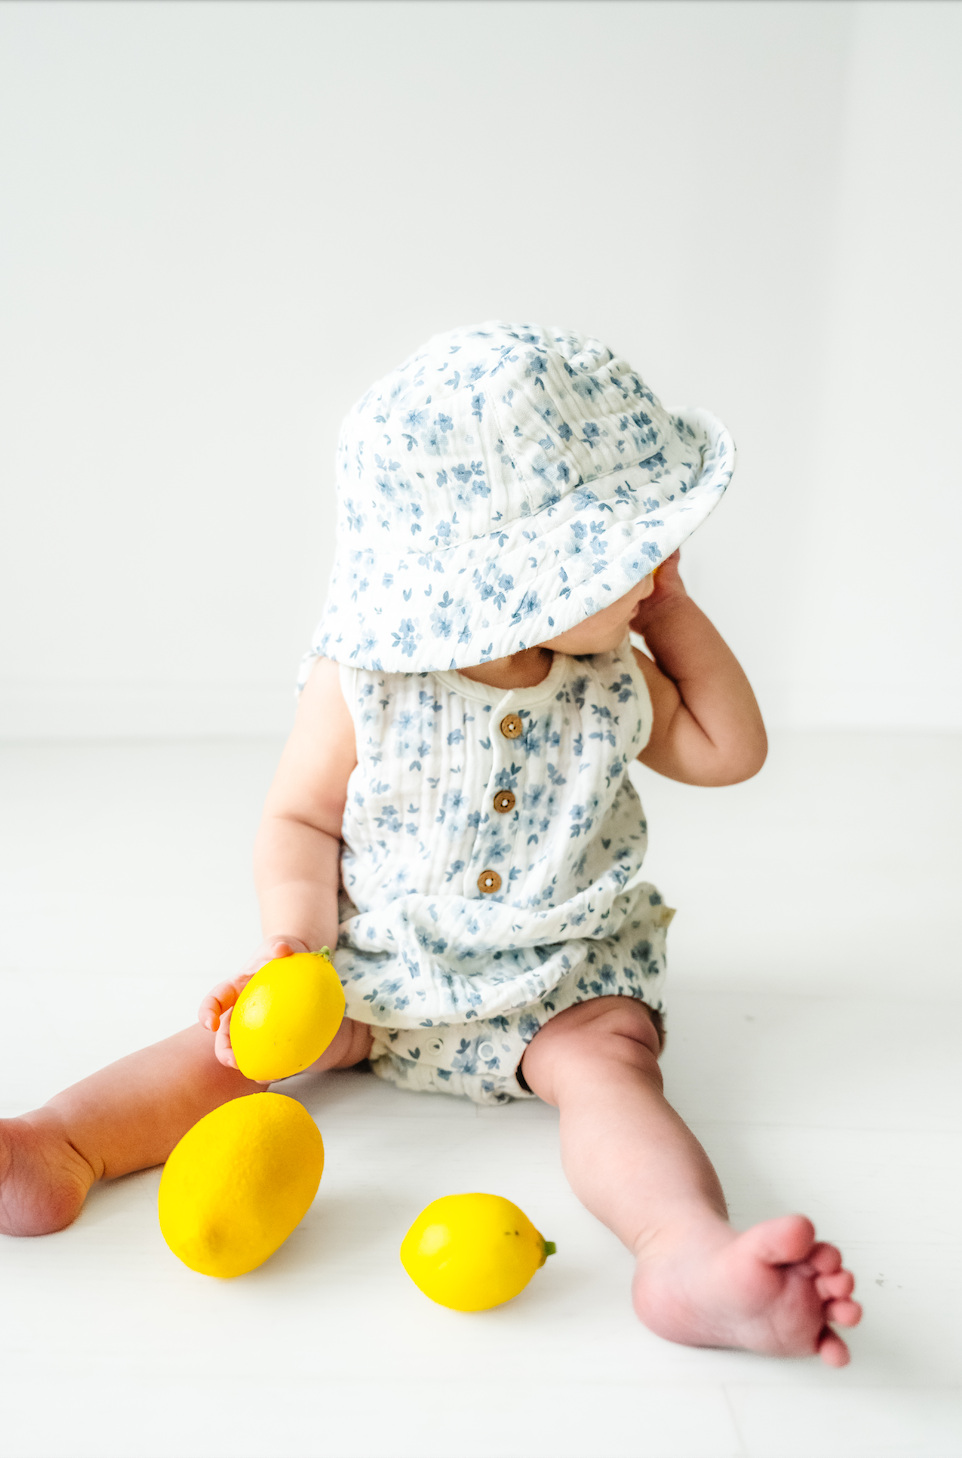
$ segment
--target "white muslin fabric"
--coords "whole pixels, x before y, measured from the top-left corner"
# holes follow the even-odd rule
[[[735,466],[734,443],[722,423],[704,409],[667,411],[631,365],[592,337],[557,327],[496,321],[436,336],[370,389],[346,416],[339,439],[336,473],[338,505],[337,549],[324,614],[301,668],[302,685],[316,656],[390,673],[467,667],[491,661],[558,636],[624,595],[697,529],[721,499]]]
[[[641,873],[647,840],[644,812],[626,769],[650,737],[652,713],[647,687],[627,637],[617,651],[576,659],[556,652],[548,676],[536,687],[504,691],[474,681],[455,670],[398,675],[341,665],[341,687],[355,724],[358,763],[349,781],[343,824],[342,878],[346,895],[335,962],[344,987],[348,1015],[374,1027],[374,1071],[402,1086],[464,1094],[482,1103],[525,1095],[515,1075],[526,1045],[548,1019],[575,1003],[610,994],[632,996],[660,1012],[666,929],[673,913]]]

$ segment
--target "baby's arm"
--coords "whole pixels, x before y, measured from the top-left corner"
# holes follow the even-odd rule
[[[316,663],[300,698],[294,728],[284,750],[266,802],[255,845],[255,876],[265,937],[293,936],[316,950],[323,945],[336,946],[338,931],[337,903],[341,828],[349,778],[357,762],[353,722],[340,688],[338,664],[321,658]]]
[[[678,551],[658,567],[653,593],[641,602],[630,627],[642,635],[654,661],[636,650],[636,657],[645,675],[654,709],[654,725],[648,744],[638,758],[649,767],[675,780],[706,786],[732,784],[751,777],[761,768],[767,754],[767,740],[760,711],[744,672],[717,630],[688,596],[678,572]]]
[[[229,1041],[229,1013],[245,983],[271,958],[328,946],[333,949],[337,944],[340,834],[348,781],[356,762],[354,725],[340,688],[338,665],[319,658],[301,695],[293,730],[286,745],[267,799],[255,844],[255,877],[260,904],[264,941],[237,977],[216,987],[201,1004],[200,1021],[218,1033],[215,1050],[220,1062],[236,1067]]]

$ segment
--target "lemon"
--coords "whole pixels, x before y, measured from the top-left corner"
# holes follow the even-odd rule
[[[323,1142],[318,1128],[303,1106],[293,1099],[270,1091],[234,1099],[209,1113],[188,1131],[171,1152],[161,1177],[158,1201],[161,1232],[173,1253],[191,1269],[210,1276],[233,1277],[258,1267],[283,1243],[307,1212],[317,1191],[324,1165]]]
[[[331,1043],[344,1017],[345,999],[339,978],[324,947],[320,953],[300,953],[273,960],[260,969],[244,987],[235,1005],[230,1024],[230,1038],[238,1067],[249,1079],[267,1083],[296,1074],[311,1065]]]
[[[426,1207],[408,1230],[400,1249],[400,1259],[407,1273],[423,1293],[439,1304],[460,1311],[479,1311],[501,1304],[518,1295],[556,1247],[542,1237],[518,1206],[504,1198],[490,1194],[474,1193],[442,1197]]]

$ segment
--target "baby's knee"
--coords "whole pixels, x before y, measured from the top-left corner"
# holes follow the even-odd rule
[[[613,1046],[623,1041],[626,1051],[641,1046],[657,1057],[660,1051],[659,1016],[637,999],[625,996],[604,996],[570,1007],[549,1021],[539,1032],[536,1038],[544,1046],[551,1042],[568,1046],[592,1049],[603,1048],[610,1054]]]
[[[576,1005],[560,1013],[541,1028],[525,1052],[521,1070],[530,1088],[551,1103],[557,1101],[551,1092],[556,1071],[563,1066],[568,1071],[576,1066],[620,1063],[643,1070],[660,1082],[657,1061],[661,1046],[660,1018],[637,999],[623,996],[609,996]]]

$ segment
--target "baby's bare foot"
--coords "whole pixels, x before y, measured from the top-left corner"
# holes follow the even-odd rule
[[[761,1223],[741,1235],[720,1221],[689,1228],[684,1235],[656,1239],[640,1252],[633,1290],[635,1312],[652,1331],[672,1341],[692,1345],[740,1348],[770,1355],[789,1356],[819,1355],[828,1365],[840,1367],[850,1361],[847,1346],[827,1323],[851,1328],[861,1319],[861,1307],[850,1299],[855,1279],[843,1268],[837,1248],[815,1240],[814,1226],[803,1216],[789,1216]]]
[[[44,1109],[20,1118],[0,1120],[0,1232],[9,1235],[37,1235],[55,1232],[75,1220],[96,1173],[68,1140],[56,1116]]]

